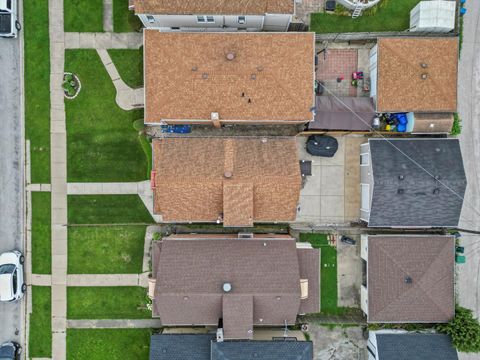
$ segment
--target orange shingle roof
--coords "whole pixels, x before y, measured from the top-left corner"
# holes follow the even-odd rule
[[[162,215],[164,221],[174,222],[201,221],[212,222],[223,216],[224,226],[252,226],[254,221],[293,221],[296,216],[296,210],[300,190],[301,180],[295,138],[190,138],[158,138],[153,142],[155,178],[155,212]]]
[[[457,75],[458,53],[458,38],[382,38],[378,40],[378,69],[377,92],[377,111],[385,112],[404,111],[431,112],[455,112],[457,107]]]
[[[173,122],[203,122],[212,120],[212,113],[218,113],[220,121],[241,122],[294,122],[299,123],[313,120],[314,94],[313,90],[314,78],[314,33],[168,33],[155,30],[145,30],[145,123],[157,123],[162,120]]]
[[[262,15],[267,13],[274,14],[294,14],[294,5],[293,0],[257,0],[253,1],[249,0],[134,0],[135,14],[168,14],[172,15],[179,14],[220,15]]]

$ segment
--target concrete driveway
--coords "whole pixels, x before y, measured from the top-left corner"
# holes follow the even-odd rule
[[[23,139],[23,126],[21,118],[20,55],[20,39],[6,39],[0,38],[0,117],[2,129],[0,133],[0,186],[1,190],[0,203],[0,252],[15,249],[23,250]],[[24,335],[22,331],[23,315],[21,303],[0,303],[0,343],[5,341],[14,340],[21,343]]]
[[[480,100],[480,1],[468,1],[466,5],[467,13],[464,17],[463,44],[459,67],[458,93],[459,97],[459,114],[462,120],[462,132],[460,139],[468,184],[461,216],[460,227],[465,229],[480,230]],[[463,233],[461,243],[465,248],[467,260],[466,264],[457,265],[457,291],[460,305],[472,309],[478,318],[480,314],[480,235],[475,235]],[[466,360],[480,359],[480,354],[462,354],[459,359]]]
[[[337,224],[341,225],[358,220],[360,205],[360,168],[359,164],[360,150],[360,144],[365,141],[363,137],[351,136],[343,136],[337,137],[338,143],[338,150],[332,158],[313,156],[307,153],[305,148],[308,137],[304,136],[297,136],[297,147],[300,160],[312,161],[312,176],[306,176],[300,195],[300,203],[297,215],[296,222],[317,225]]]

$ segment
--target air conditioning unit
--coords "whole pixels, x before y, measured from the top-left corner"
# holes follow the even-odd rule
[[[254,234],[252,233],[238,233],[238,239],[252,239],[254,238]]]

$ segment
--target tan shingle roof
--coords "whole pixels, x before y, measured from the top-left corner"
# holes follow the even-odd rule
[[[211,121],[213,113],[218,113],[220,121],[247,122],[305,122],[313,119],[311,109],[314,105],[313,85],[314,81],[314,33],[168,33],[155,30],[145,30],[145,123],[157,123],[162,120],[193,121]],[[234,54],[234,60],[226,60],[227,53]]]
[[[435,112],[455,112],[457,107],[457,75],[458,53],[458,38],[382,38],[378,40],[378,69],[377,92],[377,111],[385,112],[402,111]],[[422,74],[426,74],[427,78],[422,80]],[[421,64],[426,64],[425,69]]]
[[[454,296],[454,236],[382,236],[368,236],[368,322],[447,322],[453,318],[455,309]],[[405,281],[409,276],[411,283]]]
[[[136,14],[174,14],[225,15],[262,15],[267,13],[274,14],[294,14],[294,5],[293,0],[197,0],[135,0],[134,3]]]
[[[245,226],[252,225],[254,221],[293,221],[296,216],[296,209],[300,192],[301,180],[295,138],[194,138],[190,137],[157,139],[153,141],[155,180],[155,212],[163,215],[163,220],[169,222],[203,221],[214,222],[223,214],[225,226]],[[230,177],[225,176],[228,171]]]

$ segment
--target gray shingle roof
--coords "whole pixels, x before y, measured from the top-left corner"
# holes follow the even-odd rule
[[[150,360],[210,360],[210,349],[211,341],[216,338],[215,334],[164,334],[160,335],[151,335],[150,352]]]
[[[458,356],[456,351],[453,347],[450,339],[447,335],[439,334],[376,334],[377,342],[378,360],[458,360]]]
[[[466,178],[458,139],[391,139],[387,141],[382,139],[369,139],[374,182],[369,227],[457,227],[463,202],[466,185]],[[398,177],[402,175],[403,181]],[[431,175],[440,179],[435,179]]]
[[[213,341],[212,345],[211,360],[255,360],[259,359],[264,360],[313,360],[313,344],[309,341],[227,341],[218,343]]]

